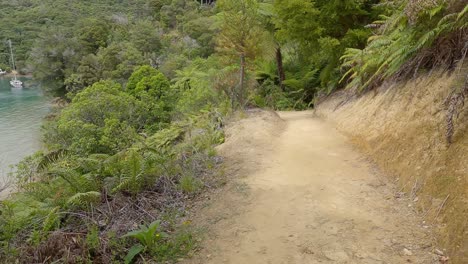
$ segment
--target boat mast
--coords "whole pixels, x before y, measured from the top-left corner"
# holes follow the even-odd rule
[[[11,62],[12,62],[13,70],[16,71],[16,67],[15,63],[14,56],[12,49],[12,44],[11,40],[8,40],[10,50]]]

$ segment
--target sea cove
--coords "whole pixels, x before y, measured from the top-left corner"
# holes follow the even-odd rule
[[[11,77],[0,77],[0,183],[6,182],[8,173],[12,170],[10,166],[15,164],[25,157],[40,149],[41,144],[40,139],[40,129],[43,118],[47,113],[49,109],[49,104],[39,88],[28,84],[27,78],[20,78],[26,84],[24,88],[12,88],[9,82]]]

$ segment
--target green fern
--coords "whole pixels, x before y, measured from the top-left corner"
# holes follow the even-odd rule
[[[399,74],[403,71],[409,72],[404,67],[407,65],[424,50],[431,47],[438,39],[447,34],[463,28],[466,23],[465,15],[467,11],[466,7],[458,13],[442,14],[448,10],[447,5],[441,2],[437,5],[430,5],[427,10],[423,10],[422,13],[427,15],[430,19],[422,19],[414,25],[408,25],[408,18],[403,11],[404,10],[406,1],[402,1],[402,4],[394,12],[393,16],[382,16],[380,20],[373,23],[382,25],[377,35],[373,36],[368,39],[368,45],[363,50],[355,49],[346,49],[344,55],[340,58],[345,73],[339,82],[347,82],[347,87],[362,90],[373,87],[381,81]],[[424,15],[418,14],[419,18]],[[417,10],[422,7],[416,7]]]
[[[91,191],[90,192],[82,193],[78,193],[74,195],[67,200],[67,205],[69,206],[81,208],[85,208],[93,204],[97,204],[100,201],[101,197],[101,192]]]
[[[54,230],[59,227],[60,221],[60,217],[58,213],[60,208],[61,207],[55,207],[49,212],[45,219],[43,223],[42,231],[46,232]]]

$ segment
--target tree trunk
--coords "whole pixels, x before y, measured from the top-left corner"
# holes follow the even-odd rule
[[[279,83],[281,90],[285,91],[284,90],[284,85],[283,83],[285,79],[285,74],[283,66],[283,62],[281,48],[278,44],[278,46],[276,49],[276,60],[278,73],[279,79]]]
[[[245,73],[245,54],[241,54],[240,59],[240,82],[238,98],[239,102],[242,108],[244,105],[244,99]]]

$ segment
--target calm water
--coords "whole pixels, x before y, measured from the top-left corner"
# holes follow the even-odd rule
[[[48,101],[37,87],[32,86],[27,84],[27,79],[21,78],[24,84],[24,88],[20,89],[10,88],[10,77],[0,77],[0,183],[6,179],[6,174],[12,170],[8,166],[16,163],[26,156],[40,149],[40,130],[42,119],[47,113],[49,109]]]

